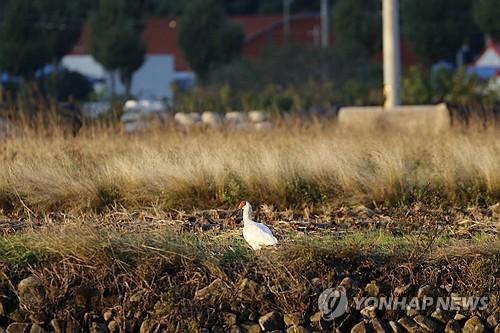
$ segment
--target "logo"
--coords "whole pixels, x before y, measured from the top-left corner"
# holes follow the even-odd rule
[[[340,286],[336,288],[329,288],[323,291],[319,297],[318,302],[318,306],[324,320],[330,321],[343,315],[347,310],[348,305],[348,301],[346,291],[344,287]]]
[[[352,305],[356,310],[360,310],[369,307],[380,310],[399,310],[414,309],[419,311],[423,311],[432,308],[450,311],[467,310],[473,311],[486,309],[488,305],[488,297],[468,296],[461,296],[457,294],[453,294],[447,297],[431,297],[425,296],[420,299],[416,297],[387,297],[383,296],[379,297],[354,297]],[[328,288],[321,293],[318,300],[318,307],[324,320],[330,321],[343,315],[348,310],[348,300],[345,287],[340,286],[336,288]]]

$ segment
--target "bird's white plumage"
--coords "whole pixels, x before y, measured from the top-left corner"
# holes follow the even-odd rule
[[[271,230],[264,224],[253,221],[251,216],[252,212],[252,208],[249,202],[247,200],[243,208],[243,220],[244,224],[243,231],[243,237],[247,242],[254,250],[258,250],[264,246],[271,246],[277,244],[277,239],[273,235]]]

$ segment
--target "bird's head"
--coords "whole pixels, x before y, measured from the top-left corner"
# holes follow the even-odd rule
[[[248,202],[244,200],[240,202],[238,208],[239,209],[244,209],[244,208],[247,204]]]

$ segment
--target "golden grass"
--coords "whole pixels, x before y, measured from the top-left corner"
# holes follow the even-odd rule
[[[231,206],[243,198],[259,203],[285,207],[314,206],[318,208],[347,203],[374,203],[390,206],[403,205],[420,201],[434,205],[486,205],[500,201],[500,135],[494,130],[481,133],[450,132],[432,136],[409,137],[401,133],[342,133],[331,123],[298,125],[292,121],[285,121],[270,132],[250,132],[223,130],[219,132],[198,130],[187,133],[170,128],[154,130],[141,135],[129,136],[107,129],[89,128],[76,138],[66,138],[61,134],[26,134],[4,141],[0,147],[0,205],[5,211],[34,212],[100,210],[117,204],[132,210],[147,206],[166,208],[196,208]]]

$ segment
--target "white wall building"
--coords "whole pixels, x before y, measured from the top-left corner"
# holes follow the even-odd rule
[[[173,97],[172,84],[177,82],[184,86],[192,84],[195,78],[194,74],[188,67],[181,55],[176,43],[175,20],[162,18],[164,19],[149,19],[145,27],[143,38],[146,45],[146,53],[143,65],[133,75],[131,90],[132,95],[137,98],[166,98],[170,101]],[[93,80],[95,89],[99,92],[111,92],[111,76],[92,56],[88,50],[88,46],[90,32],[88,26],[85,26],[80,39],[71,52],[62,59],[62,65],[69,70],[76,71]],[[124,93],[125,88],[119,79],[119,75],[116,74],[115,90],[119,94]]]

